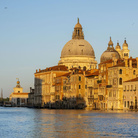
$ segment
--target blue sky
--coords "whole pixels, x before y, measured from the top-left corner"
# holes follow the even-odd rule
[[[29,87],[34,87],[34,73],[36,69],[43,69],[47,67],[56,65],[60,59],[61,51],[63,47],[71,38],[74,27],[77,22],[77,17],[79,17],[81,23],[84,31],[85,38],[92,46],[95,52],[96,60],[99,62],[101,54],[106,50],[109,40],[111,35],[115,47],[118,40],[121,47],[125,38],[126,38],[130,51],[130,56],[137,57],[138,47],[137,48],[138,38],[138,1],[136,0],[132,1],[128,0],[72,0],[67,1],[63,0],[56,1],[52,0],[0,0],[0,88],[3,88],[4,97],[9,97],[10,93],[13,92],[13,89],[16,85],[16,78],[20,78],[21,85],[24,89],[23,92],[29,92]]]

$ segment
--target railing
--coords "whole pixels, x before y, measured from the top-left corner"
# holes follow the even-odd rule
[[[97,80],[97,83],[102,83],[102,80]]]
[[[106,88],[111,88],[113,86],[111,85],[106,85]]]

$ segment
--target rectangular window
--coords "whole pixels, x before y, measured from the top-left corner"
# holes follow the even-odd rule
[[[127,91],[129,91],[129,84],[128,87]]]
[[[131,85],[131,92],[133,89],[133,85]]]
[[[126,100],[124,103],[124,107],[126,107]]]
[[[79,89],[81,89],[81,85],[79,85]]]
[[[79,76],[79,81],[81,81],[81,76]]]
[[[66,90],[66,86],[63,86],[63,90]]]
[[[129,109],[129,101],[127,101],[127,106]]]
[[[85,89],[87,89],[87,85],[85,85]]]

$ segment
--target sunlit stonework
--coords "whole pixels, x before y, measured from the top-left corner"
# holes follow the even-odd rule
[[[81,25],[78,18],[78,23],[75,25],[73,34],[71,40],[66,43],[61,52],[61,56],[58,65],[37,70],[34,75],[35,76],[34,89],[30,88],[30,92],[28,98],[28,107],[39,107],[57,109],[57,108],[66,109],[78,109],[82,108],[89,107],[93,109],[108,110],[120,110],[124,109],[127,110],[131,109],[138,110],[138,76],[138,57],[135,58],[129,57],[129,52],[128,45],[125,39],[121,49],[119,42],[114,49],[113,43],[110,36],[110,38],[107,49],[102,54],[98,65],[98,69],[96,69],[97,61],[95,61],[95,54],[93,49],[91,45],[85,40]],[[21,105],[24,97],[23,96],[27,96],[27,94],[22,93],[22,89],[18,80],[17,85],[14,89],[14,92],[10,95],[10,99],[13,103],[17,105]]]
[[[64,65],[68,67],[68,69],[72,68],[73,67],[77,67],[82,69],[85,68],[88,70],[91,69],[95,69],[97,66],[97,61],[95,59],[95,54],[93,49],[89,42],[88,42],[84,39],[84,35],[83,33],[81,24],[79,22],[79,18],[78,21],[74,28],[74,33],[73,31],[72,39],[66,43],[61,52],[61,56],[60,58],[61,60],[59,61],[59,65]]]
[[[27,106],[28,96],[29,93],[25,93],[24,94],[23,89],[20,84],[20,82],[18,79],[16,87],[13,88],[14,91],[15,92],[11,93],[10,98],[9,96],[11,103],[12,101],[12,106],[20,106],[18,107],[23,106]]]

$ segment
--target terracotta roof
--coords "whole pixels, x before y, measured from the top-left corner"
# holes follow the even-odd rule
[[[138,77],[135,78],[130,80],[124,81],[127,82],[133,82],[138,81]]]
[[[70,75],[72,73],[71,72],[61,75],[57,76],[56,78],[64,76],[66,77]]]
[[[80,68],[74,67],[69,69],[72,70],[78,69]]]
[[[117,67],[125,67],[125,62],[121,63],[120,63],[116,65],[110,67],[108,68]]]
[[[99,71],[97,71],[95,72],[84,76],[88,77],[93,76],[98,76],[99,75]]]
[[[56,65],[58,66],[49,67],[45,69],[41,70],[40,70],[37,72],[35,73],[38,73],[50,71],[68,71],[68,68],[64,65]]]
[[[112,63],[112,59],[106,61],[99,63],[101,64]]]
[[[79,74],[83,74],[83,71],[79,70],[78,72],[73,72],[72,75]]]

